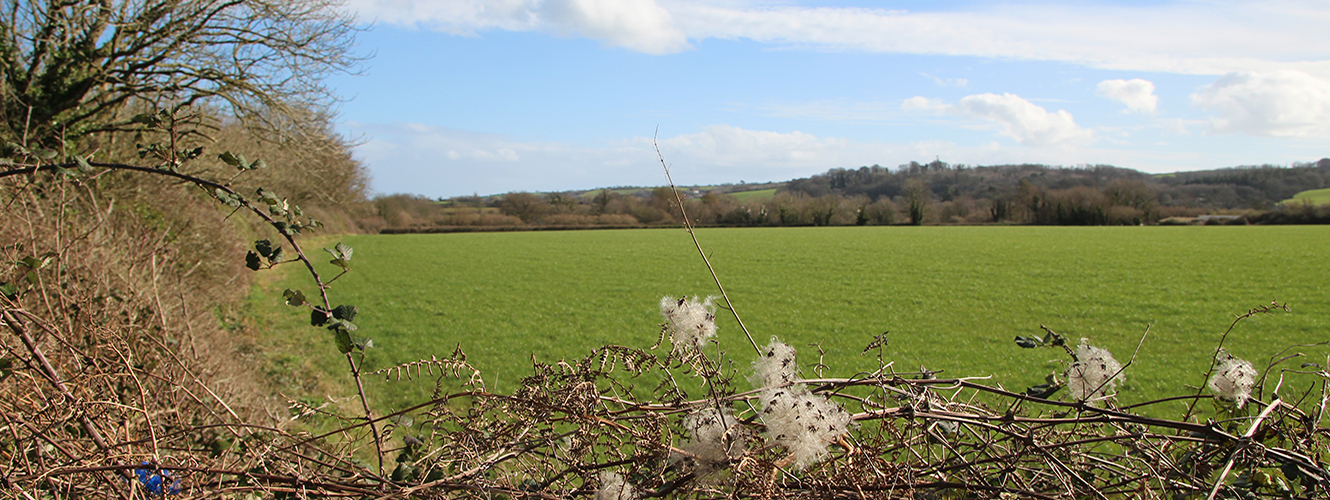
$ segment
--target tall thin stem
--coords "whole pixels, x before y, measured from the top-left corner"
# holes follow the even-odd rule
[[[686,229],[712,277],[726,304],[726,307],[732,314],[752,346],[760,356],[762,350],[755,341],[751,334],[744,324],[739,314],[730,300],[714,268],[700,245],[693,226],[686,213],[685,204],[674,183],[668,166],[665,161],[654,136],[652,143],[659,161],[663,168],[670,188],[675,197]]]

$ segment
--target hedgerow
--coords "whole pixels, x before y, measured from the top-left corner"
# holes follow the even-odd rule
[[[230,183],[190,173],[187,166],[214,157],[241,175],[265,165],[236,153],[148,146],[150,166],[95,162],[76,156],[12,145],[0,190],[7,213],[6,236],[0,346],[0,479],[7,495],[22,498],[653,498],[1323,498],[1330,492],[1325,417],[1330,375],[1317,359],[1307,363],[1296,345],[1261,368],[1223,349],[1226,337],[1246,319],[1288,310],[1285,304],[1271,303],[1246,310],[1216,342],[1210,372],[1196,382],[1196,392],[1129,406],[1118,405],[1117,392],[1137,357],[1095,347],[1091,338],[1074,341],[1045,326],[1043,336],[1015,338],[1013,349],[1050,349],[1065,359],[1067,370],[1023,391],[1005,388],[982,377],[941,378],[932,370],[898,370],[889,359],[889,334],[878,335],[864,347],[880,360],[873,371],[838,375],[774,337],[763,347],[748,333],[717,276],[715,296],[663,297],[660,339],[655,346],[601,345],[585,358],[533,364],[532,372],[510,393],[491,392],[483,368],[470,365],[462,349],[363,373],[364,354],[374,343],[355,323],[359,308],[333,300],[334,283],[356,267],[356,251],[338,242],[319,258],[301,243],[321,225],[280,194],[262,188],[240,193]],[[188,266],[151,241],[130,249],[119,273],[88,274],[83,260],[96,258],[111,241],[132,241],[143,219],[116,221],[89,186],[103,176],[129,173],[192,191],[225,207],[221,214],[200,213],[199,223],[220,227],[222,217],[255,216],[272,231],[239,257],[223,251],[215,258],[258,271],[291,264],[307,268],[312,284],[274,299],[308,310],[311,327],[326,331],[326,342],[310,349],[335,349],[345,357],[357,408],[353,415],[311,401],[287,400],[295,420],[229,398],[227,376],[200,356],[190,329],[207,315],[187,312],[186,286],[164,296],[158,266]],[[362,380],[371,376],[433,386],[433,396],[408,408],[378,414]],[[717,342],[715,314],[732,314],[751,345],[731,346]],[[1140,413],[1168,401],[1186,401],[1186,412],[1169,419]],[[340,274],[322,276],[312,263],[328,257]],[[159,115],[143,118],[145,126],[170,128],[174,122]],[[694,235],[702,265],[712,268]],[[635,385],[646,379],[663,381],[648,388]]]

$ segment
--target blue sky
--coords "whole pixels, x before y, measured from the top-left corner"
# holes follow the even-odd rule
[[[1330,156],[1330,29],[1330,6],[1323,1],[885,2],[701,0],[351,0],[347,5],[370,30],[359,36],[360,53],[372,55],[361,74],[338,76],[330,83],[341,97],[339,130],[360,142],[354,154],[368,166],[378,193],[413,193],[433,197],[665,183],[651,143],[654,137],[679,184],[781,181],[843,167],[878,164],[891,167],[914,160],[980,165],[1031,162],[1059,165],[1110,164],[1154,173],[1265,163],[1287,164]]]

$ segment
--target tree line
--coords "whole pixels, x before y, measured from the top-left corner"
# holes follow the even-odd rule
[[[1318,223],[1330,213],[1317,207],[1284,206],[1279,203],[1301,191],[1330,186],[1330,158],[1283,168],[1269,165],[1158,175],[1105,165],[1060,168],[1033,164],[986,166],[953,165],[937,160],[927,163],[912,162],[890,169],[876,165],[850,169],[839,168],[782,184],[773,196],[741,198],[740,186],[723,186],[709,189],[679,188],[687,212],[693,224],[723,226],[792,226],[936,224],[1141,225],[1211,213],[1238,214],[1237,223]],[[534,193],[516,192],[490,197],[470,196],[436,200],[412,195],[381,196],[373,200],[378,216],[368,227],[408,230],[428,228],[614,226],[671,225],[683,223],[674,193],[667,186],[650,189],[606,189],[583,192]]]

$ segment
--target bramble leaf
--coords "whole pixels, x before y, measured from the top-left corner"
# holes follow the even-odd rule
[[[255,241],[255,248],[260,255],[266,258],[271,256],[273,252],[273,247],[271,241],[266,239]]]
[[[340,242],[335,245],[335,249],[340,255],[342,259],[347,261],[351,260],[354,251],[353,248]]]
[[[316,307],[311,311],[311,326],[316,326],[314,327],[322,326],[328,323],[331,317],[328,313],[320,308]]]
[[[268,259],[270,265],[274,265],[281,262],[281,260],[284,254],[284,249],[279,245],[271,254]]]
[[[18,290],[16,285],[12,283],[8,282],[0,282],[0,294],[7,298],[11,300],[17,299]]]
[[[345,271],[349,270],[349,262],[354,252],[353,248],[339,242],[333,249],[323,249],[332,255],[333,259],[329,261],[331,264],[336,265]]]
[[[1016,336],[1015,341],[1019,347],[1029,349],[1040,347],[1044,343],[1040,339],[1032,337]]]
[[[306,298],[302,291],[287,289],[283,292],[283,296],[287,305],[292,306],[298,306],[306,304],[307,302]]]
[[[263,188],[258,188],[257,193],[261,201],[269,205],[277,205],[280,203],[280,199],[273,193]]]
[[[39,259],[37,257],[29,255],[16,262],[32,270],[35,270],[43,268],[50,263],[51,257],[49,256]]]
[[[353,321],[357,315],[358,311],[356,307],[351,305],[339,305],[333,309],[332,314],[335,318],[346,321]]]
[[[335,341],[339,351],[344,354],[350,353],[355,348],[348,331],[339,328],[335,332]]]
[[[7,379],[13,372],[13,360],[6,358],[0,358],[0,381]]]
[[[92,167],[87,160],[87,159],[80,155],[73,155],[73,158],[79,169],[81,173],[86,173],[92,170]]]
[[[229,165],[239,167],[244,163],[243,155],[236,155],[228,151],[219,154],[220,160]]]
[[[256,271],[260,269],[261,265],[260,256],[253,251],[248,251],[246,257],[246,267]]]
[[[1046,383],[1033,386],[1026,389],[1025,394],[1031,397],[1043,399],[1047,399],[1057,392],[1062,388],[1062,384]]]

